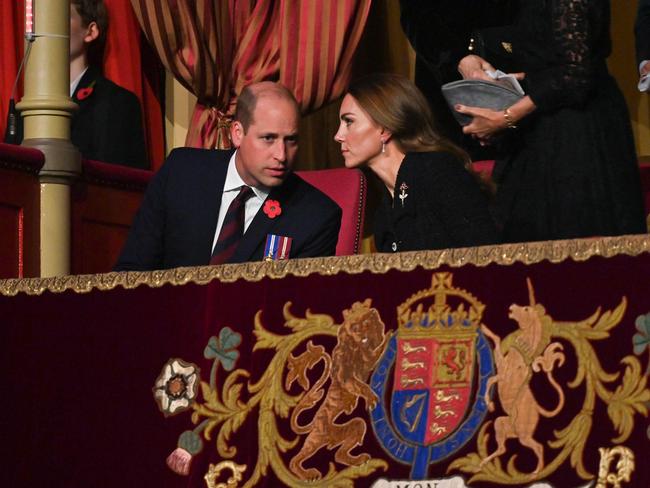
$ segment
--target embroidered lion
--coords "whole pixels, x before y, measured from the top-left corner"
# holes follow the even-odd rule
[[[527,280],[530,297],[530,306],[510,305],[509,317],[517,322],[519,329],[509,335],[503,340],[483,325],[482,332],[495,343],[494,351],[497,373],[488,380],[485,398],[489,410],[494,411],[494,405],[489,397],[490,387],[496,383],[500,404],[507,415],[496,418],[494,425],[497,449],[481,461],[481,466],[506,452],[506,440],[515,437],[523,445],[533,450],[537,458],[537,465],[532,474],[536,476],[544,467],[543,445],[534,439],[534,435],[541,415],[545,417],[553,417],[562,410],[565,400],[564,392],[554,378],[552,372],[556,364],[560,366],[564,363],[565,357],[561,343],[550,341],[552,319],[546,313],[542,305],[536,304],[531,282]],[[529,384],[534,373],[543,370],[558,396],[557,407],[551,411],[544,409],[535,398]]]
[[[359,398],[363,398],[368,409],[373,409],[379,399],[367,383],[369,376],[385,348],[390,335],[385,333],[383,323],[377,310],[371,307],[371,299],[354,303],[350,309],[343,312],[344,320],[338,331],[337,342],[330,357],[322,346],[314,346],[311,341],[307,345],[307,350],[296,358],[292,354],[288,360],[288,372],[285,382],[287,391],[296,380],[306,392],[293,411],[291,417],[291,427],[296,434],[307,434],[301,449],[290,461],[290,469],[300,480],[319,479],[323,476],[317,468],[305,469],[302,464],[322,447],[332,450],[336,448],[335,461],[345,465],[359,465],[369,460],[370,456],[366,453],[354,455],[350,451],[363,443],[366,431],[366,423],[360,418],[353,418],[342,424],[334,422],[342,413],[351,414],[357,405]],[[325,365],[320,378],[310,387],[306,372],[322,360]],[[297,420],[302,413],[312,408],[326,395],[310,423],[301,426]],[[329,378],[330,384],[326,394],[323,387]]]

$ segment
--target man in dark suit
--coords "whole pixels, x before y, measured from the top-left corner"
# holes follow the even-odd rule
[[[635,25],[636,59],[641,81],[650,74],[650,0],[639,0]],[[648,91],[649,86],[642,86],[642,82],[639,87],[643,91]],[[650,86],[650,83],[645,84]]]
[[[108,23],[108,16],[103,0],[71,0],[70,49],[70,66],[71,98],[80,106],[71,122],[71,142],[78,147],[84,158],[142,168],[148,168],[140,104],[136,95],[102,76],[100,69]]]
[[[71,123],[71,141],[80,151],[84,158],[139,168],[148,168],[140,104],[136,95],[112,82],[101,74],[103,51],[108,24],[108,15],[103,0],[72,0],[70,7],[70,96],[79,107],[73,116]],[[14,136],[5,135],[5,142],[20,144],[23,138],[22,117],[17,117],[17,130]]]
[[[294,174],[291,169],[298,147],[299,109],[294,97],[284,86],[270,82],[261,82],[246,87],[240,95],[230,133],[235,151],[180,148],[174,150],[149,185],[141,207],[136,216],[115,270],[151,270],[214,263],[225,231],[234,220],[231,215],[231,208],[241,193],[249,187],[253,194],[244,202],[245,214],[241,216],[240,238],[233,253],[223,262],[234,263],[266,259],[269,255],[266,247],[271,240],[281,240],[287,245],[288,257],[308,257],[333,255],[336,247],[342,211],[332,200]]]

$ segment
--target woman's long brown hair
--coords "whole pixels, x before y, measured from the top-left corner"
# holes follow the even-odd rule
[[[492,197],[495,191],[494,185],[488,177],[478,173],[473,169],[469,154],[457,145],[437,133],[434,127],[432,112],[425,97],[412,81],[402,76],[388,73],[374,73],[358,79],[349,85],[348,93],[355,98],[360,107],[380,126],[391,132],[393,138],[402,152],[446,152],[454,155],[475,178],[487,196]]]
[[[451,153],[467,166],[472,162],[469,155],[462,149],[436,132],[434,128],[432,112],[426,99],[412,81],[400,75],[385,73],[376,73],[359,78],[350,85],[348,93],[353,96],[361,107],[377,124],[391,132],[393,138],[402,152],[417,152],[440,151]]]

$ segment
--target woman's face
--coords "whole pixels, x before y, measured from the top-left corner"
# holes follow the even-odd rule
[[[353,168],[369,162],[381,153],[383,131],[358,104],[354,97],[347,93],[343,100],[340,109],[340,126],[334,137],[335,141],[341,144],[341,149],[347,168]]]

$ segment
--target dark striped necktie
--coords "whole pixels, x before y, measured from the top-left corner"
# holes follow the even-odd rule
[[[245,203],[253,194],[252,189],[248,186],[242,186],[239,193],[231,203],[227,211],[210,262],[211,265],[226,263],[231,258],[240,242],[244,232],[245,214]]]

